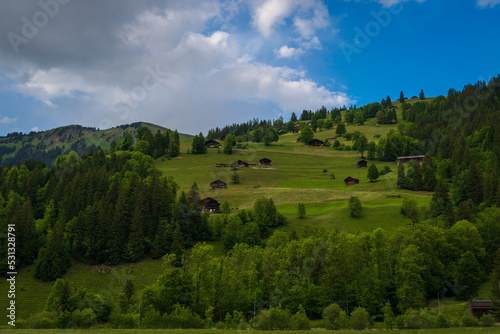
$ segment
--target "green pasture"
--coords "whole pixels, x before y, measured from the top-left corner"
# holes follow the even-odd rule
[[[219,334],[235,334],[244,332],[256,334],[272,334],[283,333],[283,331],[268,331],[246,330],[225,330],[203,329],[117,329],[98,329],[70,330],[66,329],[36,330],[27,330],[21,329],[19,330],[4,330],[3,333],[15,333],[17,334],[34,333],[49,334],[66,333],[101,334],[114,334],[123,333],[127,334],[144,333],[155,334],[159,333],[180,334],[202,334],[206,333]],[[487,327],[483,328],[479,327],[473,328],[467,328],[428,329],[422,330],[398,330],[397,333],[402,334],[491,334],[498,333],[499,331],[498,327]],[[341,334],[349,334],[356,333],[356,331],[346,330],[326,331],[322,330],[322,332]],[[286,331],[287,334],[292,334],[307,333],[310,331],[295,331]]]

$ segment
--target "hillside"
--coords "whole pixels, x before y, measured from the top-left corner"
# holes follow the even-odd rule
[[[58,156],[74,151],[81,155],[87,147],[94,145],[102,148],[107,151],[110,147],[113,141],[117,142],[121,140],[126,134],[130,133],[135,136],[139,127],[148,127],[154,134],[159,130],[163,133],[167,128],[149,123],[143,122],[131,123],[104,130],[76,125],[71,125],[40,132],[30,132],[29,134],[15,133],[11,133],[4,137],[0,137],[0,160],[1,164],[12,163],[10,164],[22,163],[29,159],[33,159],[41,161],[50,167]],[[185,134],[180,134],[180,139],[188,139],[193,136]]]

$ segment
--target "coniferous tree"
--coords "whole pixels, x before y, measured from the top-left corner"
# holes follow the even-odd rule
[[[450,198],[448,189],[446,185],[443,181],[439,181],[436,186],[430,205],[431,212],[433,217],[438,217],[444,215],[445,220],[449,227],[453,221],[453,206]]]
[[[414,171],[412,177],[412,181],[414,190],[419,191],[423,189],[424,183],[422,171],[422,169],[419,162],[414,161],[413,165],[413,169]]]
[[[35,277],[44,281],[52,281],[63,276],[70,266],[70,260],[69,251],[63,232],[62,223],[57,223],[53,230],[48,236],[47,246],[41,249],[36,262],[35,263]]]
[[[141,209],[140,205],[137,205],[134,212],[131,222],[130,239],[128,245],[128,252],[127,256],[129,261],[134,262],[140,259],[144,256],[145,250],[143,229],[142,222],[142,216]]]
[[[297,117],[295,113],[296,112],[292,112],[292,113],[290,121],[293,122],[297,122]]]
[[[423,89],[421,89],[421,91],[419,95],[419,99],[421,100],[425,100],[425,97]]]
[[[368,169],[368,173],[367,176],[370,180],[370,182],[373,182],[379,178],[380,174],[379,170],[378,169],[375,164],[371,164]]]
[[[388,107],[392,105],[392,102],[390,97],[389,94],[386,98],[386,106]]]
[[[424,160],[422,164],[423,186],[423,188],[430,191],[434,191],[434,189],[436,186],[437,181],[436,180],[436,170],[432,159],[429,155],[425,155]]]
[[[482,175],[481,171],[473,161],[469,166],[468,171],[466,178],[466,193],[467,197],[473,201],[477,206],[482,202],[483,198],[483,191],[482,187],[483,183]]]
[[[26,265],[32,264],[36,257],[37,247],[37,234],[35,226],[35,222],[32,211],[31,201],[29,197],[28,197],[22,206],[17,204],[10,223],[15,225],[16,231],[16,243],[23,246],[16,249],[18,263],[18,267],[20,268]]]
[[[398,171],[397,186],[401,188],[407,187],[406,186],[406,175],[404,170],[404,166],[401,162],[398,166]]]
[[[175,130],[171,135],[170,142],[170,146],[169,153],[170,157],[176,157],[179,155],[180,151],[180,138],[179,134],[177,130]]]
[[[304,218],[306,214],[306,210],[305,205],[306,204],[300,203],[298,205],[298,214],[297,214],[300,219]]]
[[[403,103],[405,100],[404,95],[402,90],[400,93],[399,102]]]

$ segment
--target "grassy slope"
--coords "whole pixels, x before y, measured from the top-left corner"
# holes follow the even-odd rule
[[[396,165],[387,163],[374,162],[380,170],[385,165],[389,165],[393,172],[381,177],[378,182],[370,183],[366,176],[367,168],[355,168],[355,164],[360,158],[359,153],[352,151],[339,151],[325,147],[306,147],[302,144],[295,143],[298,135],[287,134],[282,136],[277,144],[267,147],[262,144],[249,143],[249,150],[235,150],[233,155],[218,154],[216,149],[210,149],[207,155],[193,155],[184,153],[191,148],[191,139],[181,136],[181,156],[173,159],[159,159],[156,164],[158,169],[166,175],[173,175],[182,190],[188,191],[193,182],[197,182],[202,195],[213,197],[222,202],[227,200],[233,208],[251,208],[255,199],[261,196],[269,196],[273,198],[279,209],[289,220],[289,224],[282,229],[288,232],[294,229],[299,233],[307,227],[330,229],[335,228],[348,232],[371,231],[379,227],[392,231],[410,221],[399,213],[404,196],[417,199],[423,219],[427,215],[426,208],[430,200],[431,193],[400,190],[395,188]],[[146,260],[136,264],[119,266],[105,274],[98,273],[98,269],[103,267],[92,267],[79,264],[74,264],[64,278],[74,286],[82,286],[92,291],[107,295],[120,292],[127,277],[135,280],[137,291],[145,285],[153,284],[161,271],[160,260]],[[32,277],[32,266],[20,271],[17,277],[17,294],[18,316],[25,318],[34,313],[41,311],[53,285],[39,282]],[[250,162],[256,162],[265,156],[273,161],[273,168],[248,168],[239,170],[241,183],[235,186],[231,182],[231,171],[225,168],[216,168],[215,163],[227,163],[240,159]],[[374,119],[370,119],[364,126],[347,126],[347,131],[352,132],[356,130],[365,133],[368,139],[372,140],[375,135],[383,136],[392,129],[396,129],[397,125],[374,127]],[[362,200],[363,210],[361,217],[355,218],[350,217],[347,208],[347,201],[350,195],[357,196]],[[208,190],[208,184],[219,177],[230,185],[225,190]],[[298,201],[306,203],[307,217],[299,220],[296,215]],[[349,175],[360,179],[360,184],[346,188],[343,179]],[[335,129],[316,133],[317,138],[322,139],[335,136]],[[0,307],[6,307],[8,302],[6,293],[0,293]],[[6,280],[0,280],[0,291],[7,291]],[[337,178],[333,180],[328,176],[332,171]],[[390,198],[386,196],[398,194],[401,198]],[[328,169],[327,174],[323,173],[323,169]]]
[[[22,329],[18,330],[7,330],[3,333],[17,333],[15,334],[36,333],[48,334],[57,333],[82,333],[91,334],[124,333],[128,334],[143,333],[149,333],[154,334],[159,333],[182,334],[199,334],[203,333],[224,334],[235,334],[245,332],[241,330],[208,330],[178,329],[174,330],[170,329],[167,331],[163,329],[152,330],[138,329],[133,329],[129,330],[119,329],[112,330],[108,329],[73,330],[25,330]],[[498,327],[482,328],[472,328],[467,328],[430,329],[422,330],[397,330],[398,334],[478,334],[493,334],[499,331]],[[274,334],[283,333],[283,331],[261,331],[252,330],[248,331],[254,334]],[[353,333],[353,330],[341,330],[333,332],[337,334],[344,334]],[[287,334],[296,334],[305,333],[304,331],[286,331]]]

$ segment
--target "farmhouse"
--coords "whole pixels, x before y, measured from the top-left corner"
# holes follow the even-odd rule
[[[220,180],[216,180],[216,181],[211,182],[209,186],[210,189],[220,189],[228,187],[226,186],[228,185],[224,182]]]
[[[412,101],[414,99],[418,99],[418,97],[416,96],[411,97]]]
[[[358,184],[359,183],[359,179],[358,179],[348,176],[344,181],[346,185],[346,186]]]
[[[364,160],[361,160],[357,162],[356,166],[362,168],[366,168],[368,163],[368,162]]]
[[[205,146],[208,147],[212,148],[219,147],[220,145],[220,143],[212,139],[205,141]]]
[[[220,211],[220,205],[218,201],[210,197],[204,198],[206,199],[201,200],[201,208],[202,212],[205,212],[206,211],[211,213]]]
[[[240,168],[244,168],[249,167],[249,164],[247,162],[240,160],[238,160],[237,163],[239,167]]]
[[[266,158],[261,159],[259,161],[259,165],[264,166],[271,166],[272,164],[271,165],[271,160]]]
[[[488,300],[479,300],[471,299],[473,300],[469,300],[468,307],[471,314],[472,315],[477,317],[480,318],[483,314],[492,312],[494,308],[493,307],[492,301]]]
[[[398,166],[400,163],[404,165],[411,161],[411,160],[415,160],[422,164],[424,159],[425,155],[417,155],[419,156],[414,156],[398,157],[398,164],[397,162]]]
[[[308,146],[323,146],[324,144],[324,142],[320,140],[316,139],[313,139],[305,144]]]

